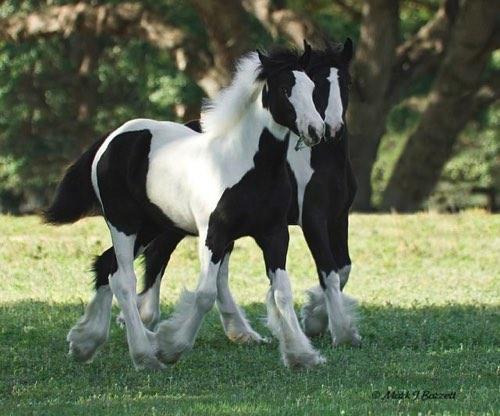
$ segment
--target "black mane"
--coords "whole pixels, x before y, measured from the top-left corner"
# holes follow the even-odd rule
[[[274,46],[266,55],[266,65],[261,64],[259,68],[259,72],[257,76],[257,80],[263,80],[281,71],[286,70],[294,71],[292,70],[305,71],[300,61],[302,53],[295,49],[287,48],[280,46]]]

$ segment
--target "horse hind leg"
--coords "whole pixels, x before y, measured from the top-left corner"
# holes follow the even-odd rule
[[[160,310],[160,291],[162,278],[172,254],[181,240],[184,238],[184,234],[178,232],[170,231],[162,234],[157,237],[148,245],[144,251],[145,265],[145,285],[144,289],[138,296],[137,302],[140,315],[143,322],[150,330],[154,329],[160,320],[161,313]]]
[[[145,326],[150,330],[154,330],[160,320],[161,315],[160,306],[160,296],[161,282],[166,268],[170,259],[171,255],[179,243],[185,236],[178,232],[166,232],[157,236],[149,243],[149,238],[155,234],[155,227],[145,232],[141,237],[145,240],[143,243],[146,248],[141,247],[136,253],[136,258],[141,252],[144,257],[144,288],[142,292],[137,295],[137,305],[141,319]],[[116,320],[121,327],[125,325],[123,314],[121,311]]]
[[[164,272],[164,267],[155,275],[157,276],[153,279],[153,283],[146,288],[142,292],[137,295],[137,307],[144,326],[150,330],[154,330],[158,323],[161,315],[160,306],[160,290],[162,277]],[[125,327],[125,319],[122,311],[121,310],[116,319],[116,321],[121,327]],[[145,275],[149,275],[147,271]]]
[[[95,278],[95,294],[86,307],[84,314],[68,333],[67,338],[69,345],[69,353],[76,361],[87,363],[91,362],[97,352],[108,339],[111,316],[111,307],[113,295],[109,287],[108,278],[112,270],[113,264],[116,270],[116,265],[113,248],[110,248],[104,252],[93,261],[93,270]]]
[[[162,270],[157,276],[152,286],[137,295],[137,305],[141,319],[146,328],[150,330],[154,330],[160,320],[161,315],[160,304],[160,294],[161,282],[164,270],[163,268]]]
[[[109,286],[103,286],[97,289],[94,296],[86,307],[84,315],[80,319],[72,328],[67,335],[67,340],[69,343],[69,354],[78,362],[90,363],[99,349],[107,341],[109,332],[111,313],[111,307],[113,295]]]
[[[115,228],[112,224],[108,222],[110,230],[118,266],[116,272],[110,275],[109,282],[110,287],[114,295],[117,299],[122,309],[125,321],[128,345],[130,354],[136,369],[158,369],[165,367],[156,357],[157,347],[155,334],[147,330],[141,321],[136,301],[136,279],[133,266],[136,239],[136,235],[128,235]]]

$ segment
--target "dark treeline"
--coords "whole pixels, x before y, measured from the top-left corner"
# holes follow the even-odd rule
[[[118,1],[0,0],[0,212],[29,213],[47,204],[64,169],[88,144],[130,118],[143,117],[184,121],[198,117],[203,96],[212,96],[228,82],[235,60],[248,50],[280,43],[301,47],[304,37],[319,48],[326,38],[339,42],[351,36],[356,49],[351,71],[353,80],[348,115],[352,159],[360,189],[354,207],[357,211],[390,210],[409,212],[424,208],[452,210],[475,206],[497,209],[500,180],[500,51],[500,2],[493,0],[203,0]]]

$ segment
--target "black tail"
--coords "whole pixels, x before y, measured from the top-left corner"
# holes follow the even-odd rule
[[[99,204],[92,185],[91,178],[91,166],[95,155],[107,136],[107,135],[96,142],[81,155],[79,159],[70,166],[58,187],[55,198],[50,207],[44,211],[42,215],[45,222],[53,224],[64,224],[73,223],[99,208]]]

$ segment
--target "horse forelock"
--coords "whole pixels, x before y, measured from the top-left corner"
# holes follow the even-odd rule
[[[294,71],[292,70],[302,71],[304,70],[300,62],[301,53],[296,49],[286,48],[279,46],[275,46],[267,53],[266,66],[260,65],[258,79],[263,80],[281,71],[287,70]]]
[[[347,67],[341,56],[342,50],[342,44],[336,44],[334,45],[330,44],[326,49],[318,50],[313,50],[311,57],[310,62],[307,68],[307,73],[314,72],[317,68],[332,67],[340,68]]]

